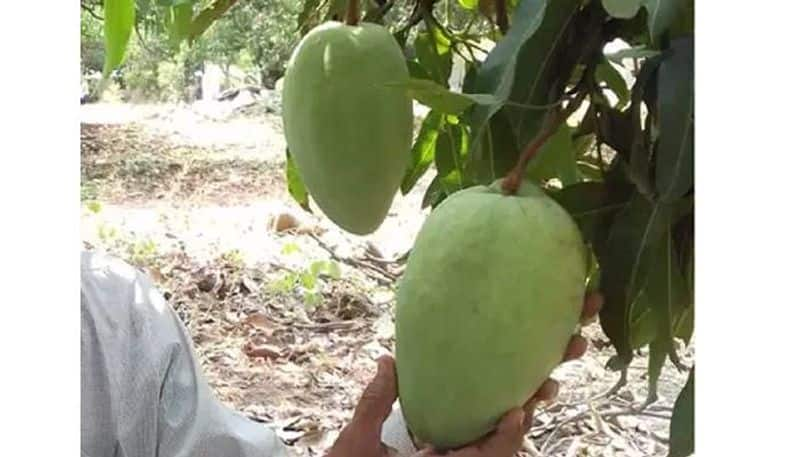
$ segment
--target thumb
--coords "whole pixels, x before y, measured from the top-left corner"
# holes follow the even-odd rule
[[[397,397],[397,383],[394,359],[389,356],[382,356],[378,361],[378,367],[376,375],[366,388],[355,409],[352,423],[367,427],[374,426],[378,431],[391,412],[393,404]]]

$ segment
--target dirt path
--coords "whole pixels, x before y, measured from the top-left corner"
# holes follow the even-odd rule
[[[205,371],[221,400],[273,428],[300,455],[319,456],[328,447],[351,413],[354,402],[375,368],[372,359],[393,349],[393,282],[402,267],[389,261],[408,251],[426,213],[418,210],[429,175],[406,198],[396,198],[388,219],[376,233],[365,238],[348,235],[323,218],[301,211],[286,193],[283,166],[285,148],[278,115],[234,116],[228,106],[181,106],[83,105],[82,112],[82,240],[87,247],[112,251],[148,271],[156,280],[191,331]],[[661,399],[647,409],[645,417],[627,414],[647,397],[647,354],[637,357],[629,372],[627,385],[611,396],[600,396],[615,384],[618,374],[603,369],[612,352],[596,323],[584,332],[592,342],[586,358],[563,365],[554,375],[562,384],[559,400],[537,416],[526,455],[579,455],[602,456],[665,455],[670,408],[687,376],[668,365],[660,386]],[[288,220],[293,228],[282,231]]]

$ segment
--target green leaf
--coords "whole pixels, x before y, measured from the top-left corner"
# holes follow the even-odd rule
[[[648,279],[645,293],[650,304],[656,323],[656,337],[650,346],[650,366],[648,370],[650,389],[647,401],[655,401],[657,397],[657,383],[666,355],[673,349],[675,315],[688,308],[688,292],[682,276],[672,240],[672,236],[668,230],[656,250]]]
[[[660,51],[647,48],[645,45],[638,45],[627,49],[623,49],[610,54],[606,54],[606,58],[610,61],[622,65],[623,60],[628,58],[633,59],[644,59],[660,55]]]
[[[656,151],[656,184],[660,201],[671,202],[680,198],[694,186],[694,75],[693,68],[694,64],[693,43],[692,39],[680,39],[673,42],[658,71],[658,96],[659,140]]]
[[[311,273],[311,274],[314,278],[318,277],[320,273],[326,270],[326,262],[324,261],[315,261],[313,262],[312,262],[309,269]]]
[[[613,17],[623,19],[629,19],[635,17],[641,6],[643,0],[603,0],[602,3],[607,12]]]
[[[417,60],[426,71],[430,79],[442,85],[447,86],[452,67],[452,43],[436,26],[430,26],[428,31],[419,33],[415,41],[414,46]]]
[[[332,20],[337,17],[340,21],[345,19],[347,6],[348,0],[328,0],[329,7],[325,17],[327,21],[328,20]]]
[[[189,44],[191,44],[205,32],[209,27],[235,4],[237,0],[215,0],[205,8],[201,10],[193,20],[189,28],[188,37]]]
[[[305,271],[300,274],[300,282],[304,289],[313,289],[316,284],[317,278],[316,274],[312,271]]]
[[[607,60],[604,60],[595,67],[595,78],[597,82],[605,82],[610,90],[614,92],[618,100],[616,106],[617,110],[623,108],[630,100],[631,94],[629,89],[625,80],[616,68]]]
[[[435,161],[439,181],[444,192],[449,195],[468,186],[469,182],[462,172],[466,155],[468,149],[469,139],[465,126],[458,123],[445,122],[439,134],[436,142]]]
[[[648,371],[648,394],[646,402],[648,404],[654,402],[658,399],[658,382],[669,351],[671,342],[663,341],[658,339],[649,345]]]
[[[308,193],[297,168],[287,147],[286,152],[286,176],[288,191],[293,198],[302,208],[308,212],[311,212]]]
[[[563,186],[568,186],[578,181],[575,153],[571,138],[571,129],[565,122],[547,141],[540,149],[528,166],[527,176],[535,182],[540,182],[555,178],[559,179]]]
[[[471,143],[468,166],[470,176],[478,182],[488,184],[500,177],[505,176],[516,164],[520,151],[512,132],[510,121],[505,111],[498,111],[490,120],[486,127],[484,135],[480,137],[472,136],[472,140],[479,139],[479,144]]]
[[[651,307],[646,296],[640,294],[640,297],[636,300],[632,306],[631,333],[631,348],[638,349],[653,343],[657,337],[658,327],[657,317]]]
[[[297,20],[297,26],[296,30],[305,32],[309,30],[309,25],[313,17],[317,14],[321,4],[327,0],[305,0],[302,9],[298,15]]]
[[[668,457],[685,457],[694,454],[694,376],[695,370],[692,366],[687,382],[678,396],[675,403],[670,424],[669,451]]]
[[[651,169],[652,149],[652,143],[650,137],[653,121],[653,114],[649,113],[644,123],[645,127],[644,131],[639,127],[642,123],[640,106],[649,99],[655,89],[654,77],[660,63],[660,57],[654,57],[646,60],[642,66],[631,92],[631,106],[626,112],[630,125],[629,129],[632,133],[630,148],[628,174],[629,178],[636,186],[640,193],[648,195],[654,195]],[[650,111],[651,105],[646,105]]]
[[[286,255],[290,255],[294,253],[300,252],[300,248],[299,247],[296,243],[291,243],[291,242],[284,245],[281,250],[281,254]]]
[[[652,203],[637,193],[628,204],[615,218],[610,230],[607,242],[601,246],[597,246],[600,264],[602,269],[601,287],[605,300],[604,306],[600,313],[601,326],[617,351],[622,363],[628,364],[632,359],[631,334],[632,306],[645,285],[652,262],[653,249],[668,228],[669,208]]]
[[[663,33],[667,31],[673,22],[678,17],[680,13],[685,7],[685,2],[694,0],[644,0],[644,5],[648,13],[648,26],[650,31],[651,39],[654,43],[658,43]]]
[[[426,79],[409,78],[408,80],[400,82],[394,82],[386,83],[386,86],[402,88],[407,91],[409,97],[413,98],[432,109],[445,114],[459,114],[474,104],[487,105],[497,102],[493,95],[485,94],[464,94],[451,91],[433,81]]]
[[[615,200],[605,184],[600,182],[581,182],[550,193],[551,197],[555,199],[573,218],[579,227],[586,241],[595,239],[595,231],[599,222],[604,218],[613,217],[614,214],[627,206],[627,201]]]
[[[458,0],[458,2],[464,9],[469,10],[475,10],[478,4],[478,0]]]
[[[438,134],[444,118],[442,114],[434,111],[430,111],[422,123],[418,134],[411,151],[411,162],[407,169],[401,185],[401,191],[403,195],[407,195],[419,179],[427,170],[434,159]]]
[[[570,25],[579,11],[582,2],[571,0],[547,2],[547,10],[541,25],[532,38],[525,45],[519,55],[519,62],[523,63],[516,70],[509,100],[522,105],[547,105],[559,99],[570,76],[564,69],[574,66],[565,57],[566,52],[558,47],[566,45],[564,41],[568,36]],[[506,106],[504,110],[508,112],[518,147],[522,148],[538,135],[547,112],[541,109],[535,110],[527,109],[520,106]],[[587,27],[581,39],[588,40],[592,31]],[[572,58],[577,61],[577,52]]]
[[[423,196],[421,208],[435,207],[447,197],[447,194],[442,187],[439,176],[435,176]]]
[[[111,74],[111,72],[121,65],[124,61],[129,40],[133,28],[135,17],[135,4],[134,0],[104,0],[104,23],[105,57],[103,73],[105,79]]]
[[[566,28],[564,26],[580,6],[581,1],[571,0],[558,2],[556,7],[547,8],[549,2],[530,0],[521,2],[516,10],[512,24],[506,35],[491,51],[476,73],[473,85],[475,92],[492,94],[500,101],[508,100],[518,79],[520,86],[518,92],[532,89],[540,89],[544,81],[544,70],[549,62],[548,57]],[[491,105],[475,107],[471,121],[474,145],[480,144],[476,139],[484,136],[489,119],[502,108],[502,102]],[[538,33],[545,19],[548,12],[548,26],[542,29],[542,33]],[[523,103],[535,105],[536,101],[515,100]],[[525,62],[518,68],[517,62]]]
[[[341,277],[341,271],[338,263],[334,261],[331,261],[327,263],[327,271],[328,275],[332,277],[334,279],[340,279]]]

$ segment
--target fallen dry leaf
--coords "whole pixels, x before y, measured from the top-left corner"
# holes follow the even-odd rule
[[[281,349],[276,346],[267,344],[255,345],[249,342],[245,345],[244,350],[245,354],[252,358],[260,358],[275,359],[283,356],[283,352]]]

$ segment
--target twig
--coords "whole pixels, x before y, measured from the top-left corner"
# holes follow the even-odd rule
[[[290,325],[298,328],[314,330],[322,330],[326,331],[331,330],[348,330],[360,328],[364,326],[364,322],[353,320],[347,320],[343,321],[337,321],[311,324],[295,323],[290,324]]]
[[[668,420],[671,419],[671,415],[667,415],[635,409],[629,410],[619,410],[602,412],[598,412],[597,416],[603,419],[603,420],[621,416],[628,416],[635,415],[651,417]],[[549,443],[558,431],[565,425],[582,419],[588,416],[592,411],[591,407],[557,424],[550,433],[541,448],[544,455],[548,455]]]
[[[364,268],[378,275],[373,274],[368,275],[382,285],[389,286],[393,285],[397,278],[394,275],[367,262],[338,255],[333,249],[322,241],[319,237],[312,233],[306,234],[315,240],[315,241],[335,259],[348,264],[357,268]]]
[[[348,0],[347,8],[346,13],[346,24],[352,26],[358,25],[359,19],[359,6],[360,0]]]
[[[549,114],[550,122],[528,145],[525,150],[521,154],[516,166],[511,170],[503,181],[502,186],[503,190],[506,195],[512,195],[516,193],[521,183],[522,177],[528,164],[534,157],[539,150],[558,129],[562,123],[566,121],[570,114],[578,108],[584,97],[583,93],[579,93],[570,102],[565,109],[557,109]]]
[[[85,3],[81,2],[81,8],[83,9],[90,15],[96,19],[104,22],[104,18],[95,12],[93,8],[84,4]]]

